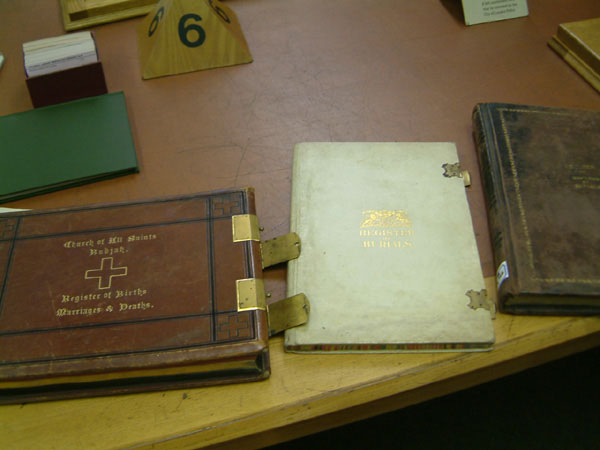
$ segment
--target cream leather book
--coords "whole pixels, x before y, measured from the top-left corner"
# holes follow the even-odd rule
[[[288,263],[288,295],[304,292],[311,301],[311,314],[307,324],[285,331],[286,351],[319,353],[331,352],[483,351],[491,349],[494,341],[492,318],[494,309],[485,296],[485,288],[469,209],[455,145],[451,143],[299,143],[294,150],[293,180],[291,212],[291,230],[299,234],[302,242],[300,258]]]

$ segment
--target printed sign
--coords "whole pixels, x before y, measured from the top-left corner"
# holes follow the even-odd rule
[[[526,16],[528,15],[528,8],[526,0],[462,0],[463,11],[466,25],[471,25],[508,19]]]

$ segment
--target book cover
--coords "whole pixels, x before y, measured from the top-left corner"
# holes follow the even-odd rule
[[[87,97],[97,96],[108,93],[103,70],[101,61],[99,61],[94,63],[47,74],[26,78],[26,83],[33,106],[36,108],[67,102]]]
[[[0,203],[12,201],[57,190],[127,174],[138,172],[138,164],[123,92],[117,92],[36,109],[0,117],[0,134],[3,140],[0,164]]]
[[[589,83],[600,92],[600,18],[585,20],[560,24],[556,33],[548,43],[550,47],[554,50],[575,70]]]
[[[600,112],[500,103],[477,104],[473,112],[473,127],[480,160],[497,274],[499,308],[504,312],[528,314],[596,314],[600,312],[600,186]]]
[[[311,314],[307,324],[285,331],[285,349],[294,352],[392,352],[415,351],[473,351],[490,349],[495,341],[490,311],[477,305],[472,296],[483,295],[484,283],[463,181],[444,164],[456,167],[458,160],[455,144],[449,143],[302,143],[295,146],[294,157],[291,214],[291,230],[299,234],[303,246],[300,257],[288,263],[288,295],[303,291],[311,302]]]
[[[268,334],[266,312],[259,309],[238,310],[239,280],[262,280],[259,242],[245,239],[234,240],[232,218],[255,214],[254,193],[250,188],[173,198],[62,209],[4,213],[0,218],[0,403],[7,403],[178,388],[263,379],[269,375]]]

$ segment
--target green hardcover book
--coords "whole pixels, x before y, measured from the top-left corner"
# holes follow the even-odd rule
[[[2,150],[0,154],[0,203],[9,202],[36,195],[131,173],[138,172],[138,165],[123,92],[117,92],[73,101],[0,117],[0,135],[2,139]]]

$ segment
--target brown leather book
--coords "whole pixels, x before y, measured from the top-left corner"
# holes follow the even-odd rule
[[[502,312],[527,314],[600,314],[600,159],[600,112],[496,103],[485,103],[476,105],[473,114],[474,133],[479,155],[496,267],[499,308]]]
[[[256,308],[256,299],[263,293],[260,243],[250,237],[243,224],[256,223],[254,193],[250,188],[164,199],[53,210],[28,211],[0,215],[0,403],[7,403],[189,387],[264,379],[269,376],[268,332],[266,312]]]

